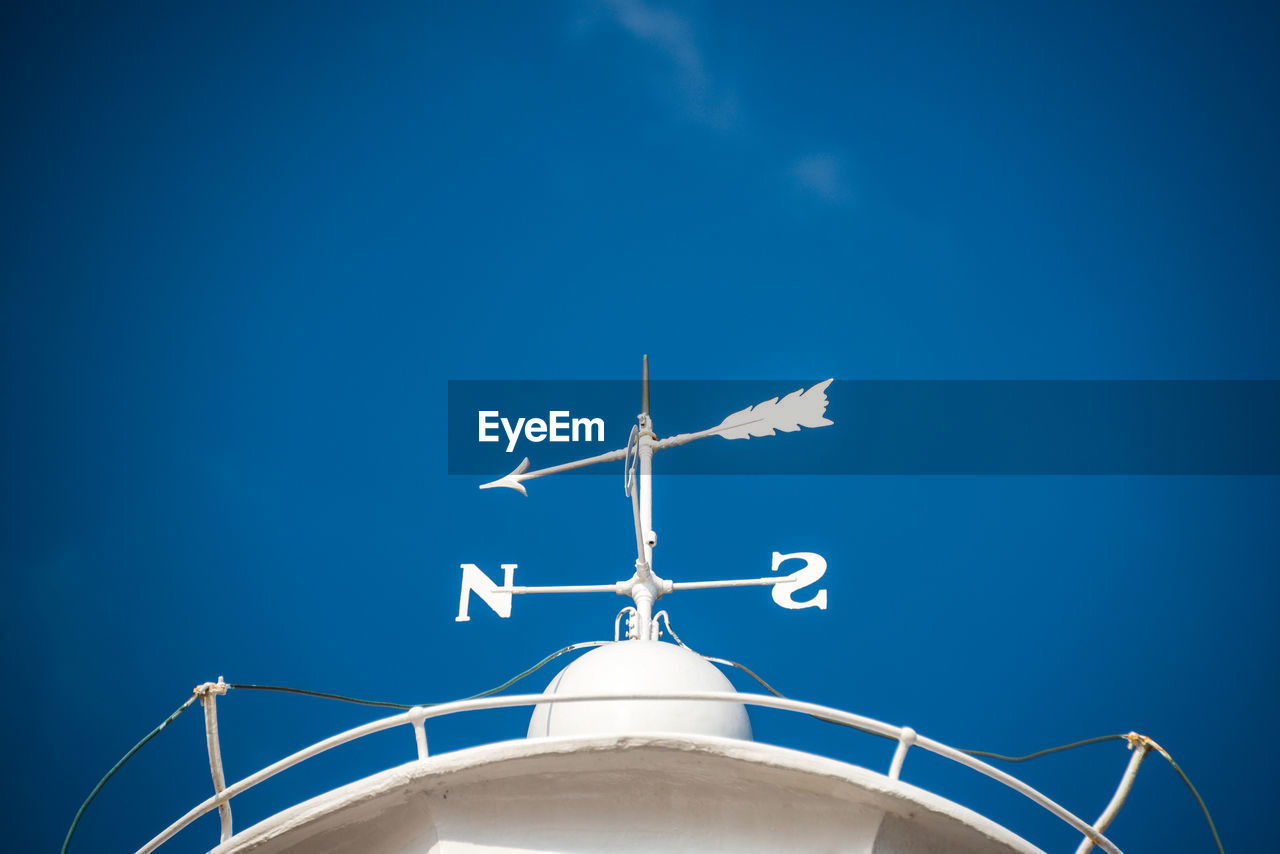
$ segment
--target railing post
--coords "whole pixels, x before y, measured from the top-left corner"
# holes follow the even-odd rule
[[[907,751],[917,741],[917,732],[910,727],[901,727],[897,746],[891,762],[888,778],[894,780],[899,779]]]
[[[1125,801],[1132,787],[1139,767],[1149,749],[1155,744],[1150,739],[1135,732],[1130,732],[1126,737],[1133,752],[1119,785],[1112,799],[1096,822],[1092,825],[1092,829],[1099,834],[1103,833],[1114,819]],[[1076,849],[1076,854],[1087,854],[1093,849],[1095,842],[1087,836]]]
[[[424,722],[428,711],[422,706],[412,708],[409,713],[414,732],[419,760],[424,760],[428,758],[428,747],[426,738]]]
[[[215,794],[221,794],[225,788],[225,781],[220,750],[217,723],[216,697],[226,693],[227,687],[221,675],[216,683],[207,682],[195,688],[194,693],[199,696],[204,712],[207,745]],[[229,802],[223,802],[218,806],[221,826],[220,841],[225,842],[231,838],[233,831],[231,808]]]

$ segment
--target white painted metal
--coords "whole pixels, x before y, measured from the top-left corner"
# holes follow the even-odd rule
[[[620,642],[596,647],[561,670],[549,683],[544,693],[560,696],[579,694],[607,694],[619,696],[658,695],[692,691],[734,692],[733,686],[721,671],[698,654],[675,644]],[[716,736],[749,740],[753,732],[743,704],[683,702],[656,700],[626,700],[558,706],[540,704],[534,708],[527,730],[528,737],[587,735],[610,733],[629,734],[658,732]]]
[[[624,615],[628,617],[628,637],[631,638],[631,630],[636,613],[635,608],[630,606],[626,606],[615,616],[614,627],[614,642],[621,640],[620,635],[620,621]]]
[[[817,591],[813,597],[804,601],[796,601],[793,596],[802,589],[820,580],[826,572],[827,562],[822,556],[811,552],[799,552],[787,554],[773,552],[771,570],[776,572],[784,562],[797,559],[803,561],[805,566],[783,579],[772,589],[772,597],[776,604],[784,608],[793,610],[814,607],[825,610],[827,606],[827,591],[823,589]]]
[[[527,471],[530,462],[527,457],[509,474],[497,480],[480,485],[481,489],[500,487],[511,488],[527,495],[527,491],[522,482],[528,480],[600,463],[622,460],[628,449],[622,448],[584,459],[532,471]]]
[[[227,687],[221,675],[216,683],[207,682],[197,687],[194,691],[200,698],[204,713],[206,740],[215,795],[225,790],[225,779],[220,750],[217,721],[216,700],[217,696],[226,693]],[[225,842],[233,836],[233,824],[230,803],[224,802],[219,805],[221,840]]]
[[[775,431],[793,432],[803,427],[814,428],[834,424],[824,416],[827,403],[825,390],[834,380],[829,379],[806,390],[796,390],[781,400],[774,398],[732,414],[715,427],[692,433],[679,434],[662,439],[653,439],[650,450],[657,451],[718,435],[728,439],[735,439],[775,435]],[[512,472],[502,478],[480,485],[481,489],[500,487],[515,489],[527,495],[523,482],[529,480],[600,463],[626,459],[629,446],[590,457],[528,472],[529,459],[525,458]]]
[[[915,730],[909,727],[903,727],[900,732],[897,747],[894,753],[888,775],[891,779],[896,780],[900,778],[902,768],[908,749],[917,741],[917,734]]]
[[[428,758],[428,745],[425,732],[425,722],[427,715],[426,708],[420,706],[412,709],[408,712],[409,720],[413,727],[417,751],[419,760],[424,760]]]
[[[626,582],[618,582],[614,584],[579,585],[527,586],[498,587],[493,590],[499,593],[522,595],[527,594],[550,593],[611,593],[627,595]]]
[[[780,584],[794,580],[787,576],[780,577],[751,579],[721,580],[694,582],[671,582],[670,590],[678,590],[708,589],[749,586],[767,586]]]
[[[502,487],[515,489],[527,495],[523,481],[609,461],[624,460],[624,490],[632,502],[637,555],[633,577],[610,585],[581,585],[530,587],[513,587],[509,573],[502,588],[492,584],[474,565],[465,564],[457,621],[466,621],[470,593],[475,592],[503,618],[510,615],[510,595],[536,593],[612,592],[632,597],[635,609],[630,636],[645,642],[657,638],[658,630],[651,620],[655,601],[674,590],[773,584],[773,600],[784,608],[826,607],[826,590],[806,602],[796,602],[791,595],[820,578],[826,567],[825,559],[811,553],[797,554],[806,558],[806,568],[784,579],[674,583],[657,575],[652,567],[656,536],[653,526],[653,454],[658,450],[717,435],[727,439],[743,439],[830,425],[835,423],[825,417],[829,379],[806,390],[800,388],[782,398],[772,398],[729,415],[720,424],[706,430],[657,439],[649,410],[648,361],[645,357],[642,379],[642,409],[625,447],[588,458],[529,472],[527,457],[507,476],[482,485],[482,489]],[[778,567],[778,554],[774,552],[774,572]]]
[[[636,573],[632,589],[632,596],[637,608],[637,635],[640,640],[650,640],[653,632],[651,621],[653,603],[662,595],[661,580],[653,571],[653,549],[657,543],[652,524],[652,499],[654,435],[648,413],[642,413],[638,420],[639,431],[637,440],[638,474],[635,487],[638,494],[636,527],[643,535],[643,555],[637,560]],[[645,396],[647,400],[647,378]]]
[[[518,564],[500,564],[503,571],[503,587],[498,587],[477,565],[468,563],[460,565],[463,572],[461,585],[458,616],[454,619],[459,622],[469,621],[470,617],[468,613],[471,593],[476,593],[499,617],[508,618],[511,612],[511,589]]]
[[[1128,736],[1132,752],[1129,762],[1113,797],[1093,827],[1099,833],[1104,832],[1115,818],[1130,792],[1140,766],[1152,743],[1149,739],[1131,731]],[[1087,854],[1094,848],[1094,842],[1087,836],[1078,846],[1076,854]]]
[[[476,710],[535,705],[541,703],[578,703],[611,700],[633,700],[708,701],[734,703],[801,713],[842,724],[848,727],[897,741],[902,738],[902,728],[862,716],[812,703],[755,694],[702,691],[665,694],[660,697],[650,694],[623,696],[611,694],[563,696],[553,694],[515,695],[481,698],[441,704],[425,709],[427,719]],[[195,807],[138,850],[137,854],[149,854],[194,820],[277,774],[321,753],[371,734],[414,722],[417,713],[410,711],[391,716],[345,731],[294,753],[230,786]],[[1087,823],[1032,787],[972,756],[928,738],[917,736],[917,746],[997,780],[1047,810],[1084,835],[1109,854],[1122,854],[1113,843]]]
[[[789,575],[769,578],[716,580],[695,582],[677,582],[666,579],[659,579],[655,584],[659,590],[659,596],[677,590],[709,589],[750,586],[794,585],[803,586],[797,572]],[[630,586],[634,580],[627,580],[610,584],[494,587],[491,592],[519,595],[545,593],[613,593],[621,595],[630,595]]]
[[[726,439],[742,439],[775,435],[775,431],[796,432],[802,427],[813,428],[831,425],[835,423],[824,416],[828,401],[824,392],[834,379],[828,379],[806,390],[798,389],[780,400],[776,397],[727,416],[718,426],[701,431],[677,435],[658,441],[655,448],[659,450],[717,435]]]

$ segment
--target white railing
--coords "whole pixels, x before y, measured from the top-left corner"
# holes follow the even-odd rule
[[[1135,750],[1114,798],[1094,826],[1088,823],[1026,783],[962,751],[920,735],[909,727],[900,727],[844,711],[812,703],[764,695],[733,692],[686,692],[655,694],[599,694],[585,695],[533,694],[486,697],[419,707],[347,730],[294,753],[229,786],[221,788],[221,759],[216,736],[216,721],[207,729],[216,793],[185,814],[136,852],[149,854],[201,816],[217,808],[223,815],[223,842],[230,836],[230,810],[225,808],[232,799],[281,772],[333,748],[371,734],[407,724],[413,726],[419,761],[428,758],[425,720],[478,710],[525,706],[547,703],[623,700],[664,700],[730,702],[805,714],[897,741],[887,776],[898,781],[907,752],[912,746],[924,749],[997,780],[1052,813],[1085,837],[1078,851],[1086,852],[1094,845],[1111,854],[1122,854],[1102,833],[1118,811],[1127,793],[1146,748],[1143,742],[1131,740]],[[210,720],[215,697],[211,694],[202,697]]]

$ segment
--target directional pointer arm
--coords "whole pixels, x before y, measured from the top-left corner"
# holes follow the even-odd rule
[[[512,488],[527,496],[527,492],[522,483],[523,481],[604,462],[622,460],[628,449],[622,448],[592,457],[528,472],[529,461],[527,457],[509,474],[497,480],[483,484],[478,488],[485,489],[499,487]]]

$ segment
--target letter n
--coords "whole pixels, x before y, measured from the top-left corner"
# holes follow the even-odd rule
[[[501,618],[510,618],[512,593],[497,591],[497,585],[474,564],[461,564],[463,570],[459,604],[459,612],[454,621],[469,621],[468,609],[470,596],[473,592]],[[504,571],[504,581],[502,586],[509,588],[513,585],[514,572],[518,564],[501,564]]]

